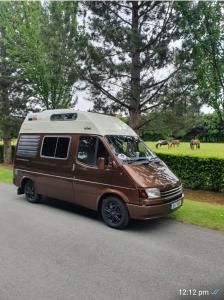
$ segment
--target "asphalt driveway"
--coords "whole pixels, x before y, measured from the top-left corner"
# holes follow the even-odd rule
[[[156,300],[193,299],[224,299],[224,233],[194,226],[179,223],[166,219],[147,222],[133,222],[127,230],[120,231],[108,228],[98,217],[97,213],[55,200],[46,200],[41,204],[31,204],[26,202],[24,196],[16,196],[16,190],[13,186],[0,184],[0,300],[40,300],[95,299],[99,300],[122,299],[145,299]],[[216,296],[199,297],[179,296],[180,289],[193,289],[197,292],[206,290],[210,291],[216,288],[221,289]]]

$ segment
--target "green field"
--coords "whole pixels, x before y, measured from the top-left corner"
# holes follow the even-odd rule
[[[205,227],[212,229],[220,230],[224,230],[224,205],[222,205],[198,202],[189,200],[185,200],[184,203],[183,207],[178,210],[169,216],[173,219],[184,223],[188,223]]]
[[[171,148],[168,149],[168,146],[164,146],[157,148],[155,146],[156,142],[147,141],[146,143],[153,152],[158,153],[170,154],[179,155],[184,155],[195,156],[205,158],[211,157],[214,158],[224,158],[224,143],[201,143],[201,145],[200,149],[196,149],[192,150],[190,148],[190,143],[188,143],[184,142],[180,143],[179,147]]]
[[[0,166],[0,182],[8,183],[12,183],[12,179],[13,173],[11,169]]]

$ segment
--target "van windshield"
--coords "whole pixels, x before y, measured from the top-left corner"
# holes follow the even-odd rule
[[[139,137],[131,136],[120,136],[110,135],[106,137],[112,151],[117,157],[122,164],[135,163],[140,164],[149,163],[149,161],[155,158],[157,158]]]

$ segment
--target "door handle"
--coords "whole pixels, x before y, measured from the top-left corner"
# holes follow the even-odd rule
[[[73,162],[72,166],[72,170],[74,173],[75,169],[75,164]]]

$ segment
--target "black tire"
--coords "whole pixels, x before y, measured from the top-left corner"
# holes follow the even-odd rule
[[[129,223],[129,217],[128,210],[124,202],[118,198],[114,197],[108,197],[104,199],[103,199],[101,207],[101,214],[104,221],[107,225],[113,228],[120,229],[124,229]]]
[[[33,182],[30,180],[26,182],[24,186],[24,193],[27,201],[33,203],[39,203],[41,198],[39,194],[37,194],[35,190],[35,186]]]

